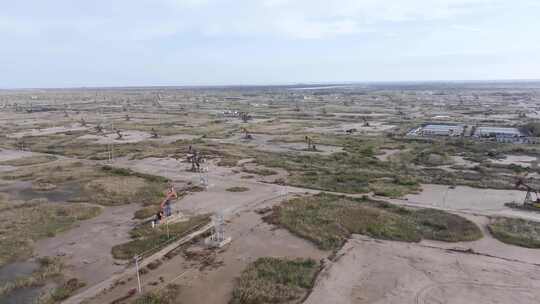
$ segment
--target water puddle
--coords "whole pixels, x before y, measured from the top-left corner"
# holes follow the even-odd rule
[[[35,303],[38,299],[41,293],[46,287],[29,287],[27,288],[23,288],[17,289],[13,291],[8,294],[0,296],[0,303],[5,304],[22,304]]]
[[[60,202],[66,202],[80,196],[81,192],[81,186],[77,183],[66,184],[58,186],[57,188],[49,191],[41,191],[33,190],[31,182],[22,181],[7,185],[0,186],[0,192],[6,193],[12,198],[18,200],[28,201],[28,200],[44,198],[51,202],[59,203]]]
[[[39,265],[32,261],[26,261],[22,262],[16,262],[5,265],[0,268],[0,285],[5,283],[14,281],[18,278],[27,276],[31,275],[33,271],[37,270]]]

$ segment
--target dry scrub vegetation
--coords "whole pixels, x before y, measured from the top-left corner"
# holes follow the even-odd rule
[[[492,235],[499,240],[505,243],[530,248],[540,248],[540,223],[537,222],[514,218],[495,218],[488,227]]]
[[[236,284],[230,304],[255,304],[278,303],[301,303],[313,285],[315,277],[319,269],[319,265],[316,261],[309,259],[299,259],[291,260],[275,258],[259,258],[248,266],[242,273]]]
[[[40,267],[29,276],[19,278],[14,281],[8,282],[0,286],[0,296],[7,294],[17,289],[31,287],[41,286],[45,284],[47,280],[57,277],[61,277],[64,266],[60,260],[57,258],[42,257],[38,261]]]
[[[12,204],[0,203],[0,248],[0,266],[12,261],[27,258],[32,254],[32,243],[39,239],[53,236],[60,232],[67,230],[79,221],[91,218],[97,216],[101,211],[101,207],[87,204],[57,204],[49,203],[37,200],[24,203]]]
[[[57,156],[47,155],[35,155],[33,156],[24,157],[20,158],[6,161],[0,162],[0,165],[21,166],[27,166],[45,163],[51,162],[57,160]]]
[[[71,197],[70,201],[88,202],[106,206],[132,203],[149,204],[158,202],[162,196],[162,191],[166,185],[167,179],[161,177],[145,174],[137,173],[127,169],[115,168],[107,166],[102,166],[86,164],[82,162],[67,162],[61,165],[44,164],[27,167],[23,167],[18,170],[4,173],[0,177],[7,180],[13,180],[30,181],[35,185],[49,185],[51,189],[56,186],[65,185],[69,187],[80,188],[80,197]]]
[[[317,195],[293,199],[278,206],[274,207],[272,214],[264,218],[270,222],[282,226],[294,233],[313,242],[322,249],[338,249],[351,234],[355,233],[367,235],[376,238],[412,242],[417,242],[424,238],[451,242],[476,240],[482,237],[481,231],[475,224],[464,218],[447,212],[431,209],[412,210],[386,203],[365,198],[358,199],[322,193]]]
[[[164,288],[158,291],[148,292],[144,294],[139,298],[134,301],[134,304],[167,304],[178,303],[177,299],[179,295],[180,289],[180,285],[169,284]]]

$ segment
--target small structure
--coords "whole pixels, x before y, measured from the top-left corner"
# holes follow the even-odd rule
[[[492,137],[499,138],[517,138],[525,136],[516,128],[498,127],[477,127],[473,136],[486,138],[489,137],[494,138]]]
[[[464,131],[464,127],[461,125],[434,124],[433,124],[428,124],[420,128],[419,133],[424,136],[461,136]]]
[[[218,211],[212,218],[212,225],[213,223],[212,233],[209,237],[205,239],[205,244],[210,247],[221,248],[232,241],[232,237],[226,237],[224,229],[224,218],[222,213]]]

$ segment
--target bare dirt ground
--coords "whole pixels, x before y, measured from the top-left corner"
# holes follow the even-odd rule
[[[313,291],[305,303],[310,304],[343,303],[400,303],[430,304],[441,303],[475,303],[479,304],[498,303],[517,303],[521,304],[536,303],[540,295],[540,267],[529,263],[449,251],[427,245],[374,240],[363,236],[355,236],[338,253],[339,259],[326,268],[319,276]]]
[[[390,130],[397,126],[393,125],[388,125],[382,122],[370,122],[369,126],[365,126],[363,122],[357,123],[345,123],[330,127],[316,127],[306,129],[310,132],[322,133],[339,134],[343,134],[347,130],[356,128],[357,132],[364,133],[381,134],[382,132]]]
[[[101,214],[95,218],[84,221],[77,227],[63,233],[58,234],[54,237],[40,240],[35,244],[35,254],[38,256],[59,256],[63,258],[66,265],[68,265],[67,276],[77,277],[86,283],[88,287],[111,276],[114,273],[123,269],[124,265],[116,263],[111,254],[111,249],[114,245],[128,241],[130,239],[128,233],[133,227],[135,223],[132,219],[135,211],[140,207],[133,204],[124,206],[110,207],[105,207]]]
[[[0,149],[0,162],[12,160],[25,157],[32,156],[33,154],[32,152],[15,150],[7,149]]]
[[[136,131],[130,130],[132,131],[122,131],[121,133],[123,137],[120,139],[118,139],[118,135],[115,133],[111,133],[103,135],[95,135],[89,134],[78,137],[81,139],[87,139],[94,140],[98,144],[110,144],[135,143],[150,139],[152,135],[149,133],[140,131]]]
[[[40,136],[49,135],[68,132],[71,131],[83,131],[88,129],[88,127],[85,127],[78,124],[73,124],[70,126],[60,126],[41,129],[32,129],[7,135],[7,137],[14,138],[21,138],[27,136]]]
[[[522,202],[525,196],[525,191],[511,190],[480,189],[464,186],[457,186],[453,189],[449,186],[444,185],[422,184],[422,191],[418,194],[410,194],[405,196],[405,200],[393,200],[398,203],[403,202],[420,206],[431,207],[435,207],[458,211],[468,211],[473,213],[490,214],[488,215],[515,216],[540,220],[540,214],[520,211],[504,206],[505,203],[512,202]]]
[[[381,160],[382,161],[387,161],[391,157],[398,154],[404,150],[396,149],[383,149],[379,152],[381,152],[381,154],[376,155],[377,159]]]
[[[306,151],[307,147],[306,143],[300,142],[296,142],[296,143],[273,141],[277,136],[265,134],[252,134],[253,138],[249,140],[243,139],[243,135],[238,135],[225,139],[217,139],[216,141],[223,143],[238,143],[260,151],[277,152],[292,152],[302,154],[313,154],[330,155],[330,154],[343,151],[342,147],[328,145],[324,145],[315,143],[317,151]]]
[[[492,161],[493,163],[497,164],[508,165],[513,164],[518,165],[524,167],[531,167],[535,162],[537,166],[538,161],[537,157],[528,156],[524,155],[507,155],[504,159]]]
[[[33,155],[32,152],[22,151],[4,149],[0,149],[0,162],[12,160],[30,156]],[[0,165],[0,172],[12,171],[18,169],[14,166],[6,165]]]

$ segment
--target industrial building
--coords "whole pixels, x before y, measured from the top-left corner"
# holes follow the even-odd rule
[[[408,132],[408,136],[423,136],[427,137],[434,136],[461,136],[493,140],[503,143],[516,143],[529,144],[538,142],[535,138],[528,137],[517,128],[505,127],[494,127],[486,126],[478,127],[453,124],[447,124],[427,123]]]
[[[431,136],[461,136],[464,131],[464,125],[436,124],[427,124],[414,130],[410,132],[410,135]]]
[[[505,138],[515,138],[522,137],[524,136],[520,130],[516,128],[493,127],[477,127],[474,133],[474,136],[478,137]]]

